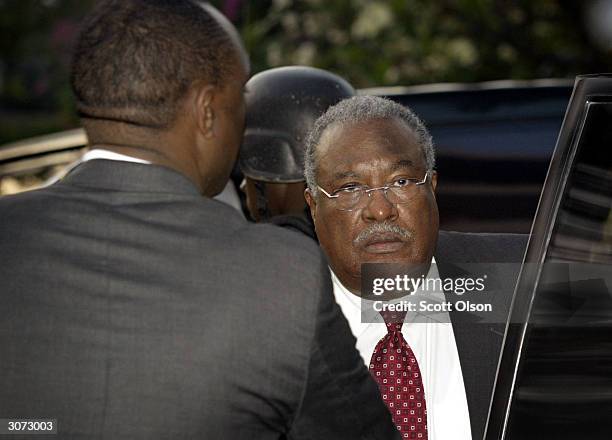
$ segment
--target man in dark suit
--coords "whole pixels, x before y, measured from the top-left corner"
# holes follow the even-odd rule
[[[342,309],[357,340],[357,347],[376,380],[403,438],[468,440],[482,437],[507,313],[519,265],[501,267],[509,263],[520,263],[525,245],[524,236],[447,233],[438,231],[438,212],[435,197],[437,177],[432,140],[422,122],[407,108],[388,100],[370,96],[360,96],[345,100],[332,107],[316,121],[307,141],[305,172],[308,188],[305,193],[320,243],[329,258],[336,299]],[[426,316],[424,325],[417,314],[367,314],[376,305],[362,294],[362,267],[363,263],[398,263],[418,269],[415,278],[460,280],[465,274],[465,264],[489,264],[490,270],[505,274],[495,280],[496,292],[488,291],[483,295],[497,315],[487,323],[477,322],[477,316],[451,308],[435,320]],[[454,304],[459,299],[454,291],[435,291],[433,297]]]
[[[152,1],[121,0],[100,2],[83,27],[74,58],[72,84],[91,148],[81,163],[62,180],[49,188],[0,199],[0,300],[0,418],[57,418],[59,438],[140,439],[169,439],[386,438],[397,435],[375,385],[353,347],[354,340],[333,298],[325,262],[315,244],[302,236],[270,226],[250,226],[233,209],[209,198],[222,190],[239,147],[244,116],[242,90],[248,75],[247,57],[234,29],[214,8],[194,1]]]

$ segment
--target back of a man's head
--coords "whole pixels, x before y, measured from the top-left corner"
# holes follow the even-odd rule
[[[156,128],[166,128],[174,122],[182,99],[193,84],[200,81],[219,86],[231,68],[235,55],[229,35],[209,8],[193,0],[104,0],[99,3],[84,24],[74,55],[71,82],[76,99],[77,109],[82,117],[131,123],[140,126]]]

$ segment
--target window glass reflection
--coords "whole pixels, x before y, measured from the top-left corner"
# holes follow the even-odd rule
[[[556,219],[537,290],[512,403],[506,439],[546,439],[550,438],[609,439],[612,431],[612,280],[612,103],[590,103],[582,132]]]

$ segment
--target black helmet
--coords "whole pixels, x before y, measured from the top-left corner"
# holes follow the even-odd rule
[[[274,68],[264,71],[252,77],[246,85],[246,125],[243,143],[240,150],[239,165],[245,175],[255,180],[277,183],[303,182],[305,139],[317,118],[323,114],[328,108],[343,99],[353,96],[355,92],[351,85],[344,79],[332,73],[316,68],[300,66]]]

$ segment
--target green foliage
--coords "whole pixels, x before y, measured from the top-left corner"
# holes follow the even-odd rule
[[[89,6],[88,1],[76,0],[0,0],[0,91],[2,122],[0,129],[0,143],[77,125],[77,120],[73,107],[68,80],[71,48],[78,32],[79,21]]]
[[[372,0],[362,0],[329,2],[321,0],[249,1],[244,8],[239,25],[253,60],[255,71],[275,66],[294,64],[306,64],[334,71],[344,76],[358,87],[455,81],[468,82],[510,78],[519,79],[550,77],[572,77],[581,73],[610,70],[609,54],[590,43],[586,35],[583,19],[585,2],[557,0]]]
[[[315,66],[333,71],[345,77],[357,87],[419,84],[437,82],[469,82],[502,79],[524,79],[550,77],[573,77],[579,73],[612,71],[612,59],[608,50],[600,49],[589,41],[583,16],[589,1],[559,0],[296,0],[213,0],[214,5],[229,12],[234,4],[236,15],[230,17],[240,30],[250,55],[254,73],[275,66],[298,64]],[[0,112],[13,111],[47,113],[57,130],[78,124],[74,113],[68,81],[71,48],[83,15],[93,5],[94,0],[0,0]],[[0,143],[27,132],[18,127],[0,127]]]

